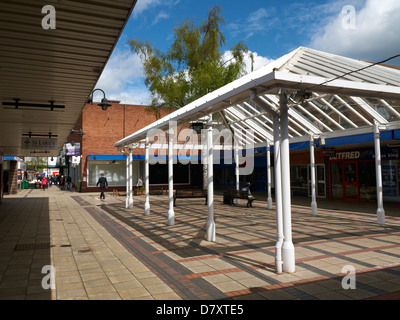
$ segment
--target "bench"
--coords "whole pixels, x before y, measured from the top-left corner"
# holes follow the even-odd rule
[[[248,207],[248,206],[252,207],[252,203],[255,199],[256,198],[249,199],[246,191],[229,190],[229,196],[231,201],[231,205],[234,205],[234,199],[243,199],[247,200],[247,202],[246,206]]]
[[[205,198],[205,204],[207,204],[207,190],[191,190],[183,189],[181,190],[175,190],[173,198],[174,202],[174,206],[176,206],[176,199],[179,198]]]

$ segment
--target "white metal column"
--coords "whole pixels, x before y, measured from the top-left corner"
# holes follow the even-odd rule
[[[146,138],[145,147],[145,182],[144,180],[145,187],[145,198],[144,213],[146,216],[150,215],[150,211],[149,194],[149,145],[148,138]]]
[[[169,131],[168,138],[168,172],[169,194],[169,200],[168,221],[168,225],[174,225],[175,219],[174,209],[173,204],[173,133]]]
[[[126,206],[124,207],[129,208],[129,190],[130,186],[129,179],[129,154],[125,153],[124,153],[126,156]]]
[[[236,187],[236,191],[239,192],[240,187],[240,183],[239,166],[239,158],[238,141],[235,141],[235,150],[234,148],[235,155],[235,169]],[[236,198],[236,204],[239,205],[240,203],[240,199],[238,198]]]
[[[289,146],[288,123],[288,114],[287,95],[283,92],[280,96],[280,109],[281,149],[281,165],[282,187],[282,202],[283,224],[283,228],[284,238],[282,248],[283,272],[295,272],[295,257],[294,246],[292,240],[291,211],[291,199],[290,176],[290,157]]]
[[[311,199],[312,197],[311,204],[311,212],[312,216],[316,216],[317,214],[316,190],[316,182],[315,161],[315,157],[314,153],[315,147],[315,143],[314,138],[312,133],[311,132],[310,139],[310,157],[311,185]]]
[[[282,273],[282,258],[283,232],[282,202],[282,195],[281,172],[281,164],[280,141],[280,133],[279,116],[277,115],[273,117],[274,139],[274,162],[275,184],[275,198],[276,208],[277,230],[277,241],[275,247],[275,264],[277,273]]]
[[[271,170],[270,151],[270,143],[271,142],[267,141],[267,153],[266,151],[267,157],[267,190],[268,196],[267,201],[268,205],[268,209],[272,209],[272,203],[271,184]]]
[[[127,208],[133,208],[133,196],[132,191],[133,193],[132,186],[133,188],[132,175],[132,150],[133,149],[129,148],[129,153],[127,156],[128,159],[127,164],[127,189],[128,187],[127,194]]]
[[[215,233],[214,208],[213,203],[214,194],[213,187],[213,136],[212,119],[212,115],[210,114],[207,124],[207,146],[208,150],[207,157],[207,182],[208,186],[207,193],[208,215],[208,219],[207,221],[206,228],[207,240],[210,241],[215,242],[216,238]]]
[[[379,125],[377,121],[375,121],[374,128],[374,135],[375,157],[376,179],[377,202],[377,218],[378,224],[383,225],[385,224],[385,212],[383,206],[383,198],[382,175],[381,161],[380,140],[380,136]]]

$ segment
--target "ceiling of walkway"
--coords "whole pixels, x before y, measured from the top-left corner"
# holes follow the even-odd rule
[[[137,1],[135,0],[44,0],[2,0],[0,16],[0,153],[12,156],[56,156],[76,123],[82,110],[99,78]],[[36,139],[56,138],[57,147],[44,153],[42,149],[24,143],[29,134]],[[46,29],[41,25],[48,26],[52,21],[51,11],[43,10],[45,5],[52,5],[55,10],[55,29]],[[50,103],[57,107],[49,108]],[[18,108],[14,103],[18,99]]]

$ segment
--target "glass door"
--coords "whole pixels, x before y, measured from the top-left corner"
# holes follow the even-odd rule
[[[347,200],[359,200],[359,190],[358,169],[358,165],[357,161],[350,161],[346,162],[343,162],[343,184],[344,199]]]

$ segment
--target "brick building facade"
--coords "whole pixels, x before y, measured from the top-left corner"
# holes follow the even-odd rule
[[[112,105],[105,111],[95,103],[86,105],[83,110],[80,118],[75,127],[75,132],[70,135],[68,141],[80,142],[81,161],[79,166],[80,170],[81,188],[81,192],[89,192],[98,191],[96,184],[100,173],[104,173],[108,180],[111,187],[119,190],[124,191],[126,187],[126,156],[114,147],[114,143],[131,134],[143,128],[157,120],[154,112],[148,110],[148,106],[122,104],[117,101],[109,101]],[[167,189],[167,181],[162,181],[158,178],[167,172],[167,165],[152,165],[150,168],[150,188],[155,189]],[[133,161],[133,185],[136,185],[137,179],[144,175],[144,149],[132,149]],[[192,186],[192,181],[189,176],[197,173],[197,169],[191,166],[186,166],[183,168],[178,168],[174,174],[174,180],[176,176],[176,185],[179,189],[179,185]],[[161,118],[167,114],[167,110],[161,110]],[[84,134],[82,137],[78,133],[79,129],[83,130]],[[73,181],[75,185],[79,181]],[[180,180],[180,175],[184,176]]]

